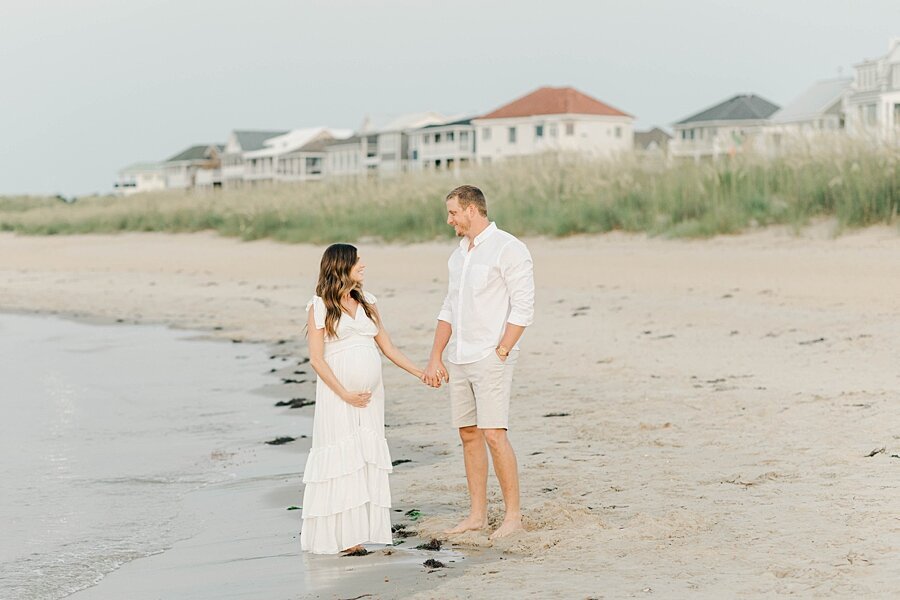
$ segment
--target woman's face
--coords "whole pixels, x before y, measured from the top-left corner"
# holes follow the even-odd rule
[[[361,257],[357,257],[357,261],[350,271],[350,279],[354,282],[358,284],[363,284],[366,266],[364,262]]]

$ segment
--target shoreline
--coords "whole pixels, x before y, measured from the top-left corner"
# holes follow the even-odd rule
[[[469,566],[414,594],[413,598],[466,598],[474,594],[643,595],[645,588],[669,596],[796,594],[841,597],[880,596],[900,587],[900,549],[891,531],[891,502],[900,490],[892,475],[900,452],[900,416],[892,408],[900,394],[900,373],[891,357],[900,340],[900,238],[893,229],[875,228],[832,239],[818,229],[798,239],[779,230],[703,241],[672,241],[625,235],[526,240],[536,261],[539,318],[526,334],[516,377],[510,435],[519,459],[527,531],[492,546],[481,532],[453,539],[472,556]],[[311,293],[320,247],[229,240],[206,234],[128,235],[39,239],[0,235],[0,306],[160,322],[226,339],[289,341],[277,348],[302,348],[302,309]],[[396,468],[391,480],[395,504],[421,509],[420,533],[427,537],[452,524],[465,507],[466,491],[458,440],[445,421],[446,398],[388,367],[386,371],[388,441],[404,440],[392,458],[413,460]],[[378,296],[391,337],[415,361],[427,356],[451,245],[431,243],[402,246],[358,244],[369,265],[367,288]],[[498,520],[499,495],[493,475],[489,483],[492,524]]]
[[[404,598],[435,581],[460,574],[468,564],[480,561],[446,546],[437,552],[413,549],[429,540],[415,535],[403,538],[400,547],[371,546],[370,556],[355,558],[309,556],[299,550],[299,522],[285,528],[284,508],[302,503],[302,465],[311,442],[313,409],[298,409],[304,425],[290,424],[265,434],[266,440],[288,435],[296,440],[271,447],[264,440],[246,441],[226,450],[222,465],[231,479],[205,484],[184,493],[175,523],[185,526],[189,520],[195,531],[165,547],[132,559],[99,576],[94,583],[62,597],[82,599],[129,598],[220,598],[226,591],[232,598],[255,598],[265,584],[275,596],[291,588],[305,598],[334,598],[375,592],[379,598]],[[162,327],[199,335],[188,337],[184,341],[202,340],[225,344],[230,342],[214,335],[214,329],[206,332],[161,322],[124,320],[63,310],[43,311],[22,309],[1,311],[6,314],[39,318],[52,317],[92,326],[132,325]],[[290,358],[303,358],[300,353],[277,341],[273,343],[247,342],[263,349],[276,366],[287,356],[289,364],[268,373],[272,381],[260,389],[246,391],[260,400],[286,400],[297,392],[279,384],[278,378],[291,375],[297,367]],[[251,520],[255,533],[251,536],[233,525],[248,514],[255,515]],[[421,563],[431,557],[449,566],[433,575]],[[190,582],[196,578],[217,583],[208,590],[191,589]],[[391,520],[395,525],[408,520],[395,504]],[[314,590],[303,591],[303,585],[312,581]],[[263,563],[262,581],[254,579]],[[304,566],[299,572],[295,562],[299,560]],[[298,529],[288,536],[290,526]],[[293,409],[272,407],[283,412]]]

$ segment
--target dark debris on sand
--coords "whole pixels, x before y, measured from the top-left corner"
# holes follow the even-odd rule
[[[423,566],[428,567],[426,568],[433,569],[446,568],[446,565],[443,563],[434,559],[429,559],[423,562]]]
[[[570,413],[564,412],[553,412],[542,415],[546,418],[547,417],[563,417],[570,416]]]
[[[275,406],[281,407],[286,406],[293,409],[313,405],[315,404],[315,400],[310,400],[303,398],[295,398],[285,401],[280,401],[276,402]]]
[[[350,557],[365,556],[371,553],[364,548],[361,548],[342,554],[342,557]]]
[[[283,437],[278,437],[272,440],[267,441],[264,443],[271,445],[282,445],[296,440],[296,438],[288,436],[281,436]]]
[[[392,466],[397,466],[401,464],[412,462],[410,459],[398,459],[393,461],[392,462]]]
[[[417,535],[417,531],[413,530],[406,530],[407,525],[402,523],[392,525],[391,529],[394,536],[400,538],[404,538],[413,537]]]
[[[417,549],[432,551],[439,551],[442,545],[441,541],[433,537],[429,542],[416,546],[416,550]]]

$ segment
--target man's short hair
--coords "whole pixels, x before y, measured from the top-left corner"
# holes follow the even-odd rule
[[[458,200],[460,207],[464,209],[473,203],[481,215],[487,217],[487,209],[485,197],[482,191],[477,187],[470,185],[462,185],[452,190],[446,197],[445,202],[455,198]]]

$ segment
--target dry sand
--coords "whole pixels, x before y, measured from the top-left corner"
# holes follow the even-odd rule
[[[875,228],[831,239],[823,227],[795,235],[778,229],[704,241],[669,241],[622,235],[527,241],[534,257],[538,289],[536,322],[526,333],[515,383],[510,435],[519,457],[526,531],[499,542],[479,560],[453,565],[454,576],[439,578],[440,572],[416,579],[417,598],[755,597],[793,594],[802,597],[886,598],[900,592],[900,237],[895,229]],[[0,234],[0,310],[53,312],[200,329],[225,338],[273,342],[282,338],[302,357],[303,306],[312,293],[321,247],[226,240],[209,234],[24,238]],[[388,436],[394,459],[410,458],[391,476],[395,506],[419,508],[426,517],[417,525],[423,535],[437,532],[461,516],[467,503],[459,440],[448,426],[448,392],[427,389],[405,374],[386,366]],[[377,295],[391,336],[417,362],[425,359],[446,279],[446,259],[454,244],[449,241],[411,246],[358,245],[368,265],[367,288]],[[485,534],[470,534],[454,540],[476,549],[490,546]],[[294,589],[269,585],[267,598],[304,598]],[[491,477],[492,522],[500,517],[499,490]],[[276,531],[272,548],[286,548]],[[400,590],[370,592],[391,598]]]

